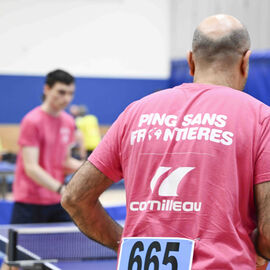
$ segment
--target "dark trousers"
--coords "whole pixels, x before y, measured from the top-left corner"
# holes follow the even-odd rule
[[[15,202],[14,205],[11,220],[11,224],[16,224],[37,223],[60,222],[64,222],[71,221],[70,217],[67,213],[62,207],[60,203],[59,204],[47,205],[40,205],[24,203],[19,202]]]

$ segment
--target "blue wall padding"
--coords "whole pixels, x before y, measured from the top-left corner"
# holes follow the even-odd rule
[[[245,89],[245,92],[248,93],[268,105],[270,105],[270,51],[262,51],[260,52],[252,52],[250,59],[250,66],[249,75]],[[187,62],[184,58],[180,60],[176,60],[172,61],[171,66],[171,77],[169,83],[171,87],[178,85],[184,82],[192,82],[193,78],[189,74],[189,70]]]
[[[169,87],[173,87],[180,84],[185,83],[191,82],[193,81],[193,77],[189,75],[189,69],[187,61],[185,59],[182,59],[178,60],[173,60],[171,63],[171,76],[169,82]]]
[[[246,92],[263,102],[268,105],[270,105],[270,51],[265,51],[263,52],[257,52],[252,54],[250,60],[250,66],[249,75],[245,89],[245,93]]]
[[[40,77],[18,76],[0,75],[0,123],[19,123],[24,115],[35,106],[40,103],[42,90],[41,88],[43,83],[44,79]]]
[[[13,202],[4,200],[0,200],[0,224],[9,224],[11,219],[11,215],[13,207]]]
[[[77,89],[73,103],[76,104],[84,104],[88,106],[89,112],[94,114],[98,117],[100,124],[111,124],[125,108],[130,103],[141,98],[146,95],[158,90],[163,89],[168,87],[168,80],[164,79],[138,79],[94,78],[76,78]],[[22,76],[0,75],[0,123],[19,123],[24,115],[31,109],[40,104],[44,81],[44,77],[40,76]]]
[[[191,82],[193,78],[189,74],[188,66],[186,60],[173,60],[171,64],[171,77],[168,79],[139,79],[107,78],[77,78],[77,89],[73,103],[78,104],[84,104],[88,106],[89,112],[95,114],[98,118],[101,124],[111,124],[118,116],[128,104],[158,90],[170,87],[186,82]],[[24,115],[31,109],[40,104],[43,85],[44,81],[44,77],[40,76],[22,76],[0,75],[0,123],[19,123]],[[255,52],[251,55],[250,64],[250,73],[245,90],[248,93],[269,105],[270,105],[270,51]]]
[[[10,224],[12,209],[13,209],[13,205],[14,203],[12,201],[0,200],[0,224]],[[126,206],[124,205],[120,206],[116,206],[108,207],[105,208],[108,213],[113,219],[118,220],[125,220],[126,216]]]
[[[126,206],[114,206],[112,207],[106,207],[106,210],[107,212],[113,219],[118,220],[125,220],[126,216]]]

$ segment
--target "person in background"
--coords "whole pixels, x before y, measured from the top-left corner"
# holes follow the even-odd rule
[[[74,116],[77,128],[80,133],[78,134],[77,134],[79,149],[81,145],[81,136],[82,134],[84,148],[87,152],[87,156],[89,156],[98,145],[101,141],[101,137],[98,120],[96,116],[92,114],[88,114],[88,111],[85,105],[72,105],[70,108],[70,113]],[[79,151],[82,152],[82,150]]]
[[[192,51],[188,55],[190,73],[194,78],[194,82],[180,85],[170,89],[157,92],[129,105],[112,126],[94,152],[73,177],[67,187],[62,198],[62,204],[79,228],[89,237],[119,252],[119,263],[130,269],[134,265],[154,266],[157,270],[161,264],[169,264],[177,269],[177,263],[185,263],[177,258],[186,258],[192,270],[213,269],[233,270],[237,269],[254,270],[256,266],[264,269],[270,256],[270,108],[254,98],[242,92],[248,76],[250,49],[250,40],[248,32],[241,22],[232,16],[220,14],[204,19],[193,33]],[[110,218],[99,202],[99,197],[102,192],[124,176],[127,202],[127,213],[124,228]]]
[[[80,106],[74,104],[70,106],[69,111],[75,120],[76,129],[75,132],[75,141],[71,149],[71,156],[79,160],[85,160],[87,157],[87,152],[85,147],[83,134],[80,129],[79,130],[76,124],[76,119],[79,117],[80,113]]]
[[[41,105],[35,108],[25,115],[20,125],[19,144],[19,151],[16,164],[15,179],[13,186],[14,206],[11,220],[11,224],[32,223],[57,222],[70,221],[70,218],[60,204],[60,200],[65,188],[65,175],[76,171],[80,166],[83,163],[71,157],[70,151],[70,147],[74,141],[74,136],[75,126],[74,119],[67,113],[64,110],[70,103],[73,98],[75,90],[75,84],[74,77],[65,71],[57,69],[47,74],[43,91],[43,101]]]

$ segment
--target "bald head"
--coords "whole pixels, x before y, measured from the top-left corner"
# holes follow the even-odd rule
[[[209,17],[202,21],[196,29],[194,33],[192,45],[192,49],[194,56],[198,63],[208,65],[213,63],[217,64],[219,63],[223,65],[231,65],[235,63],[250,47],[250,40],[249,35],[247,30],[240,21],[233,17],[228,15],[219,14],[214,16]]]

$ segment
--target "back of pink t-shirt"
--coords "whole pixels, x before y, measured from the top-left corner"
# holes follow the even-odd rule
[[[255,252],[250,236],[256,224],[253,188],[254,184],[270,180],[270,108],[241,91],[221,86],[198,84],[184,84],[177,87],[155,93],[131,104],[120,116],[108,132],[101,143],[88,160],[114,182],[124,177],[127,197],[127,214],[123,236],[182,237],[195,240],[195,246],[192,270],[209,269],[255,269]]]
[[[13,185],[14,199],[15,201],[20,202],[46,205],[58,203],[60,202],[60,195],[55,192],[49,190],[38,184],[26,175],[23,164],[22,155],[22,147],[27,146],[39,147],[39,165],[55,179],[62,183],[64,180],[64,164],[69,146],[74,140],[74,128],[75,126],[73,118],[65,112],[63,112],[57,117],[52,116],[42,110],[40,106],[31,111],[23,118],[20,129],[19,142],[20,149],[18,155],[16,166],[15,181]]]

